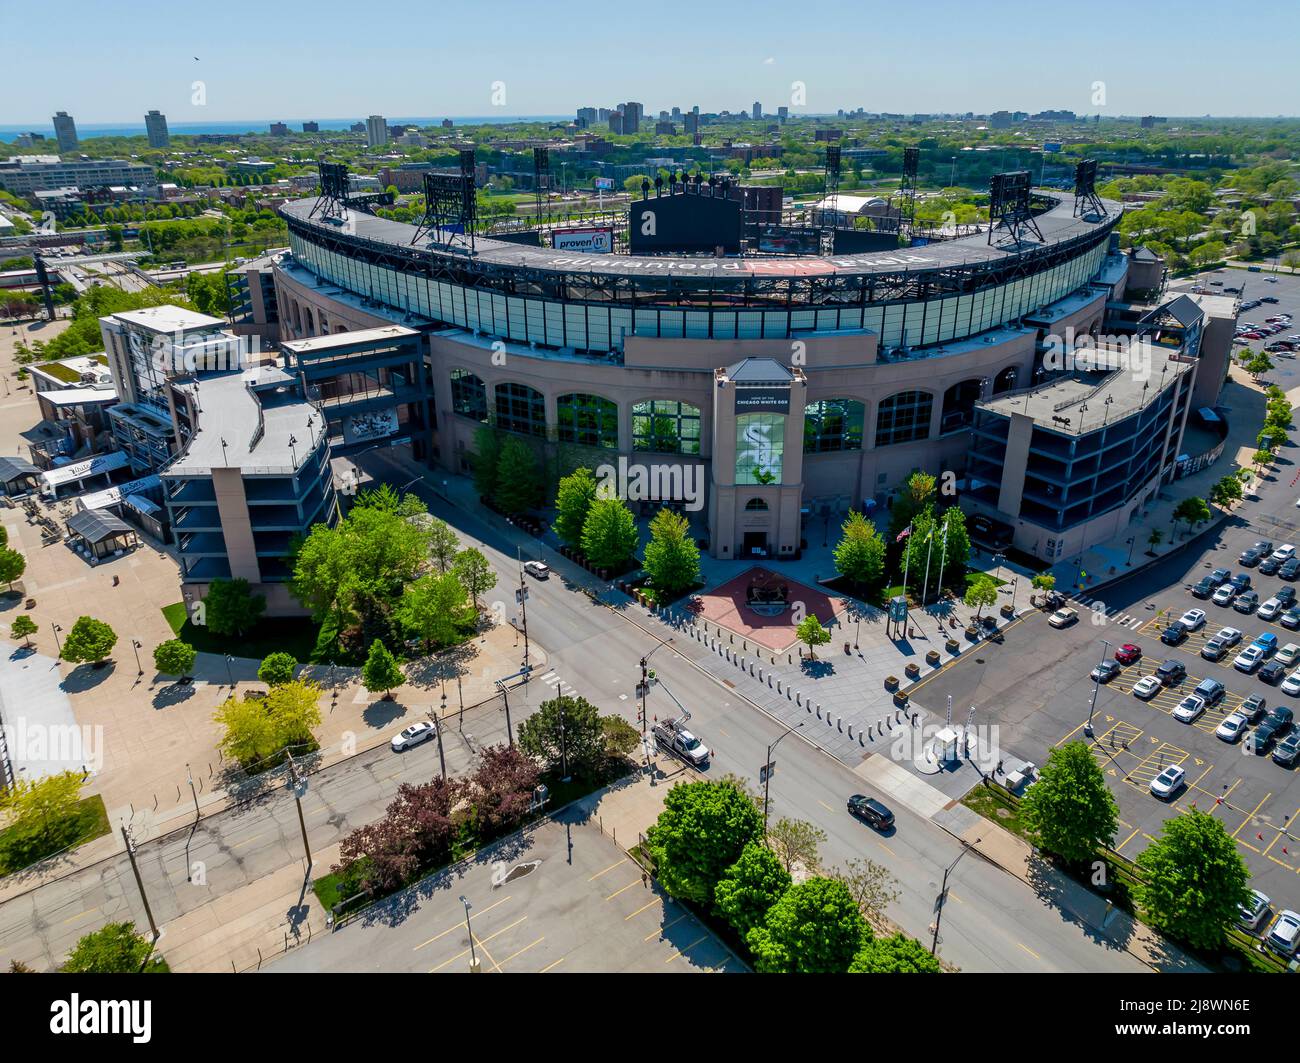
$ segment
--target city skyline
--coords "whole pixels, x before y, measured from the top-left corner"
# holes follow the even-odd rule
[[[911,114],[1070,109],[1080,114],[1275,117],[1288,99],[1285,64],[1262,64],[1248,80],[1208,77],[1204,29],[1223,9],[1200,0],[1181,6],[1178,20],[1103,0],[1089,8],[1094,25],[1113,27],[1136,45],[1158,42],[1158,59],[1135,63],[1133,49],[1062,48],[1041,64],[1036,58],[1081,30],[1074,13],[1045,7],[1019,27],[1014,18],[975,20],[954,0],[930,4],[925,25],[951,27],[951,41],[919,32],[912,11],[871,11],[863,42],[887,37],[903,46],[866,52],[842,35],[828,42],[822,21],[864,16],[840,4],[819,11],[815,19],[790,26],[782,9],[767,0],[751,5],[743,23],[727,12],[668,3],[659,18],[627,27],[637,47],[595,49],[578,39],[565,19],[536,26],[527,5],[511,0],[498,5],[503,20],[528,19],[528,33],[493,38],[490,46],[430,50],[429,42],[474,32],[457,12],[412,18],[404,34],[305,33],[299,13],[234,4],[232,15],[257,12],[258,36],[225,39],[205,32],[198,15],[149,1],[138,21],[97,25],[96,38],[66,42],[57,90],[24,101],[25,114],[0,115],[0,126],[46,127],[56,110],[66,110],[86,125],[118,123],[156,107],[174,124],[244,121],[252,114],[292,121],[335,115],[412,112],[457,117],[569,114],[582,105],[610,106],[623,99],[645,100],[647,113],[698,104],[703,111],[746,111],[758,99],[768,113],[785,104],[796,114],[834,114],[839,108]],[[1256,0],[1234,8],[1234,18],[1270,26],[1272,45],[1285,52],[1298,34],[1279,0]],[[32,50],[11,55],[12,74],[18,83],[41,85],[46,58]],[[107,80],[95,57],[133,50],[150,54],[149,64],[120,64]],[[326,0],[320,17],[346,23],[350,7]],[[73,2],[68,17],[92,13],[89,4]],[[1151,79],[1151,63],[1159,61],[1163,76]],[[679,9],[693,31],[683,35]]]

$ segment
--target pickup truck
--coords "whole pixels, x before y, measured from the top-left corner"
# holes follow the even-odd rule
[[[654,725],[653,732],[657,744],[662,748],[697,768],[702,768],[708,765],[710,751],[685,725],[685,719],[669,719]]]

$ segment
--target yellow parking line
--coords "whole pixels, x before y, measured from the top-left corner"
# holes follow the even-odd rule
[[[1231,836],[1236,839],[1241,830],[1251,821],[1259,810],[1272,796],[1271,791],[1265,798],[1261,800],[1243,821],[1235,831],[1233,831]]]
[[[666,964],[672,962],[707,939],[707,933],[696,940],[696,941],[682,949],[677,951],[665,961]]]
[[[624,860],[620,859],[602,870],[591,876],[588,880],[589,882],[593,881],[623,864]]]
[[[1040,956],[1021,942],[1017,942],[1017,945],[1027,953],[1036,959],[1041,960]]]
[[[566,957],[562,956],[540,971],[539,973],[546,973],[562,962]]]
[[[637,909],[637,910],[625,917],[625,921],[628,921],[650,908],[656,906],[659,902],[657,898]]]
[[[495,969],[500,970],[503,965],[508,963],[544,940],[544,935],[543,935],[530,944],[519,950],[496,965]]]
[[[819,804],[828,811],[835,812],[835,809],[832,808],[824,802],[818,799],[818,804]]]
[[[689,916],[684,914],[646,937],[642,940],[649,941],[656,937],[660,937],[669,929]]]
[[[1121,850],[1135,835],[1139,833],[1140,828],[1134,828],[1130,834],[1121,842],[1116,847],[1117,851]]]
[[[634,880],[605,898],[606,901],[611,900],[627,890],[638,884],[638,880]]]
[[[486,948],[486,943],[503,934],[526,920],[528,916],[524,916],[493,934],[484,938],[474,935],[473,940],[475,947],[483,952],[493,964],[493,967],[497,966]],[[431,970],[427,973],[433,973],[463,957],[470,954],[470,949],[466,948]]]
[[[418,945],[413,947],[413,951],[417,951],[422,948],[440,939],[450,933],[454,932],[461,926],[461,922],[458,921],[446,930],[425,941]],[[495,908],[511,900],[511,896],[506,896],[478,912],[477,915],[481,917]]]

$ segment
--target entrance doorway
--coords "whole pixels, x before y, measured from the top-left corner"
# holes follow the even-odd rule
[[[751,558],[768,556],[767,545],[767,533],[763,531],[744,532],[742,546],[743,556]]]

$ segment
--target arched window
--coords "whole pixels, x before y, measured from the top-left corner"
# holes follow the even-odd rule
[[[478,422],[485,422],[488,418],[488,409],[484,382],[476,375],[464,369],[452,368],[450,375],[450,388],[453,412]]]
[[[557,432],[559,441],[594,447],[618,448],[618,409],[615,403],[601,396],[578,393],[560,395],[557,401]]]
[[[515,383],[506,383],[495,386],[495,404],[498,427],[504,430],[539,437],[546,437],[545,404],[542,393],[526,385]]]
[[[310,307],[304,308],[304,323],[305,329],[308,335],[315,335],[315,329],[313,313]]]
[[[906,391],[891,396],[879,403],[875,441],[875,446],[880,447],[920,440],[928,438],[934,398],[931,393],[920,391]]]
[[[982,381],[978,379],[968,379],[949,387],[945,392],[944,396],[940,430],[941,435],[967,427],[973,422],[974,408],[982,393]]]
[[[701,420],[699,407],[672,400],[648,400],[634,404],[632,418],[632,441],[634,450],[700,455]]]
[[[1016,389],[1018,374],[1018,368],[1013,365],[998,373],[993,382],[992,389],[992,394],[998,394]]]
[[[852,399],[827,399],[810,401],[805,408],[804,433],[804,453],[813,453],[858,450],[862,448],[864,418],[864,404]]]
[[[766,500],[756,497],[749,499],[745,504],[744,509],[748,512],[765,512],[769,510],[769,506]]]

